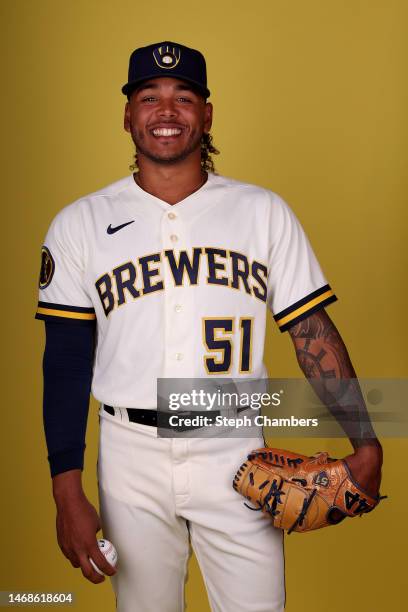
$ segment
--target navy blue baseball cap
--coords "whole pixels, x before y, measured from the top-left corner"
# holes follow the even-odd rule
[[[122,93],[129,97],[133,90],[145,80],[160,77],[171,77],[180,79],[189,83],[205,98],[211,96],[207,86],[206,63],[203,55],[197,50],[172,42],[166,41],[135,49],[129,59],[128,81],[122,88]]]

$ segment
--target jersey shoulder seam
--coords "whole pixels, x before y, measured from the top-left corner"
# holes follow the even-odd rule
[[[115,182],[108,185],[101,189],[82,196],[73,202],[72,204],[76,204],[83,201],[92,199],[100,197],[117,197],[121,193],[129,188],[129,177],[125,177]],[[117,189],[111,189],[117,183]]]

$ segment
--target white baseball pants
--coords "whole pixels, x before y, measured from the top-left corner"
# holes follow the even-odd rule
[[[101,410],[98,468],[100,510],[104,536],[113,542],[118,552],[118,572],[111,579],[116,596],[118,612],[181,612],[185,609],[184,588],[191,543],[202,573],[212,612],[280,612],[284,610],[285,596],[283,542],[282,531],[273,528],[261,512],[252,512],[244,506],[243,499],[232,487],[233,476],[248,452],[265,444],[260,428],[252,438],[157,438],[157,428],[124,421]]]

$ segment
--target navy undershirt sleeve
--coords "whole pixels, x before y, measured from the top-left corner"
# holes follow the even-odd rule
[[[88,414],[92,376],[96,330],[96,322],[62,322],[46,321],[45,325],[46,333],[46,342],[43,363],[44,384],[43,407],[43,419],[51,476],[73,469],[83,469],[84,463],[85,438]]]

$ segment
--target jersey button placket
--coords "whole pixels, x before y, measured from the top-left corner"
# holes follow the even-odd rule
[[[162,237],[163,251],[170,251],[170,256],[163,256],[163,262],[165,282],[165,319],[166,323],[165,338],[165,376],[177,378],[190,377],[189,365],[189,350],[188,311],[185,306],[185,294],[190,290],[186,273],[183,277],[183,286],[177,286],[171,269],[171,264],[178,266],[180,258],[180,252],[185,251],[190,252],[186,232],[181,214],[171,211],[163,215],[161,231]]]

